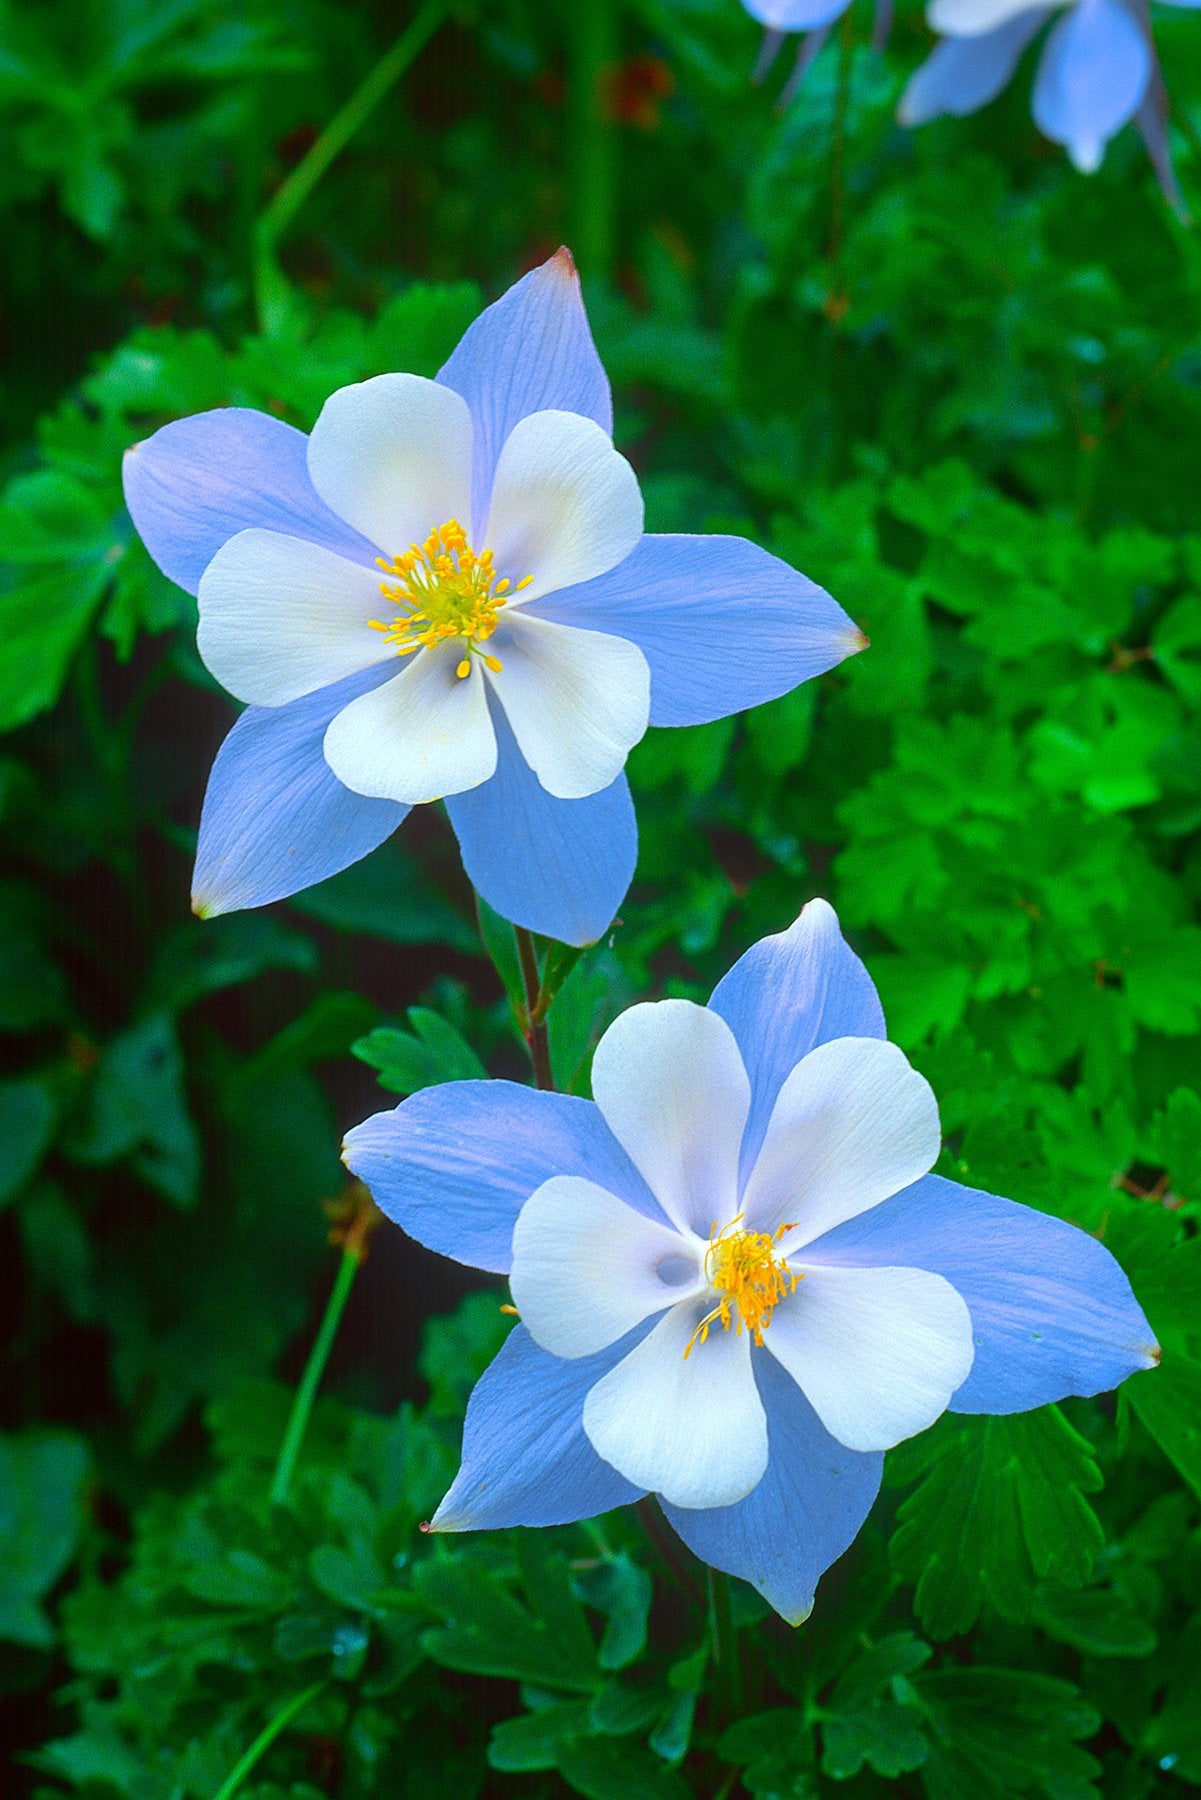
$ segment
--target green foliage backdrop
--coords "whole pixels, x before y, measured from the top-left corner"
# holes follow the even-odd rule
[[[1201,244],[1165,210],[1132,132],[1086,180],[1035,134],[1020,90],[977,117],[906,134],[893,121],[900,85],[928,42],[919,13],[904,10],[882,58],[856,16],[783,114],[749,81],[757,35],[735,0],[527,0],[408,13],[306,0],[29,0],[0,12],[0,167],[7,364],[0,584],[0,1028],[0,1232],[17,1299],[0,1392],[0,1685],[19,1793],[115,1800],[580,1794],[598,1800],[710,1795],[1144,1800],[1201,1784],[1201,846],[1201,535],[1195,453],[1201,422]],[[632,757],[642,856],[620,927],[574,966],[549,1019],[558,1083],[585,1092],[590,1045],[632,997],[703,995],[743,948],[825,893],[880,986],[892,1032],[941,1097],[947,1173],[1067,1218],[1100,1235],[1129,1272],[1166,1354],[1113,1397],[1009,1419],[952,1418],[890,1455],[882,1501],[796,1632],[735,1585],[728,1631],[715,1641],[705,1575],[632,1511],[580,1528],[425,1542],[419,1531],[453,1472],[465,1395],[507,1329],[498,1287],[471,1293],[387,1226],[376,1234],[286,1494],[270,1498],[294,1386],[336,1274],[323,1205],[344,1196],[339,1131],[399,1093],[486,1071],[526,1078],[522,1046],[443,822],[414,822],[370,860],[269,914],[190,920],[186,884],[205,772],[231,712],[195,656],[193,603],[153,569],[120,502],[121,451],[178,414],[235,402],[308,426],[333,387],[394,367],[432,374],[483,300],[566,237],[579,252],[596,338],[615,385],[618,441],[644,478],[651,528],[745,532],[824,583],[867,630],[873,648],[822,681],[734,722],[650,735]],[[1200,204],[1201,37],[1190,15],[1157,19],[1185,191]],[[483,922],[504,973],[505,928]]]

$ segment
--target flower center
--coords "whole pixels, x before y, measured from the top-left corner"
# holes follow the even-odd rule
[[[791,1271],[776,1249],[784,1234],[795,1227],[789,1223],[781,1224],[772,1235],[740,1229],[741,1213],[719,1231],[715,1220],[704,1262],[705,1275],[719,1297],[718,1304],[698,1323],[683,1352],[686,1360],[695,1342],[705,1343],[711,1326],[718,1319],[726,1331],[733,1323],[737,1335],[745,1327],[759,1346],[778,1302],[795,1291],[802,1276]]]
[[[407,551],[391,559],[377,558],[377,564],[392,580],[380,583],[380,593],[399,610],[391,621],[370,620],[371,628],[381,631],[400,657],[454,638],[461,640],[464,653],[455,673],[461,678],[469,676],[471,654],[479,654],[488,668],[498,673],[503,665],[499,659],[481,649],[496,629],[499,611],[510,597],[510,580],[495,575],[492,550],[475,553],[458,521],[451,519],[430,533],[422,547],[412,543]],[[518,582],[514,593],[528,586],[534,577],[528,575]]]

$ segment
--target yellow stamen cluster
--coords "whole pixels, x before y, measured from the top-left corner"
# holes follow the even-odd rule
[[[510,597],[510,580],[496,577],[491,550],[475,553],[458,521],[452,519],[430,533],[423,545],[411,544],[406,552],[392,559],[377,558],[378,565],[392,580],[380,583],[380,593],[400,610],[392,621],[370,620],[371,627],[381,632],[401,657],[457,637],[465,651],[455,673],[462,679],[470,675],[470,653],[479,654],[488,668],[500,673],[502,662],[481,648],[496,630],[499,611]],[[526,588],[533,578],[527,574],[512,592]]]
[[[720,1230],[714,1220],[704,1265],[706,1278],[720,1296],[718,1303],[697,1325],[684,1351],[685,1360],[696,1342],[705,1343],[712,1323],[719,1320],[726,1331],[733,1324],[738,1335],[745,1327],[759,1346],[777,1303],[794,1292],[802,1276],[789,1270],[776,1249],[784,1235],[795,1226],[782,1223],[772,1235],[740,1229],[741,1213]]]

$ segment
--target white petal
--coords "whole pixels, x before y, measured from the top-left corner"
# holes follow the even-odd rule
[[[462,647],[454,643],[419,651],[398,676],[352,702],[332,719],[324,738],[324,755],[335,776],[354,792],[414,805],[464,791],[487,781],[496,769],[497,747],[483,677],[473,656],[470,675],[461,679],[455,674]]]
[[[520,420],[507,439],[497,463],[485,543],[494,553],[496,569],[515,583],[532,574],[531,585],[514,598],[520,603],[603,574],[623,560],[641,539],[644,510],[636,476],[599,424],[578,414],[545,410]]]
[[[453,517],[469,529],[471,481],[472,423],[467,404],[454,390],[414,374],[385,374],[338,390],[326,401],[308,442],[308,468],[314,488],[331,509],[391,556],[397,554]]]
[[[971,1370],[974,1354],[970,1313],[960,1294],[942,1276],[907,1268],[852,1268],[805,1264],[803,1257],[790,1260],[790,1269],[805,1272],[794,1294],[778,1305],[762,1342],[799,1385],[828,1431],[847,1448],[860,1451],[884,1450],[934,1423]]]
[[[756,1487],[768,1464],[767,1422],[752,1372],[749,1334],[716,1329],[685,1358],[684,1352],[707,1303],[702,1301],[674,1307],[636,1348],[588,1392],[583,1409],[583,1429],[598,1454],[628,1480],[681,1507],[698,1509],[731,1505]]]
[[[931,1170],[941,1144],[937,1104],[928,1084],[895,1045],[878,1039],[840,1038],[817,1047],[799,1063],[784,1082],[771,1115],[761,1151],[745,1188],[744,1205],[748,1229],[773,1230],[785,1222],[799,1227],[783,1241],[790,1251],[887,1199]]]
[[[593,1096],[608,1125],[672,1220],[707,1241],[714,1222],[724,1227],[737,1212],[737,1177],[741,1139],[750,1105],[750,1083],[732,1032],[716,1013],[681,998],[632,1006],[615,1020],[598,1043],[592,1070]]]
[[[650,670],[643,652],[627,639],[550,622],[519,612],[509,617],[487,646],[503,666],[488,677],[501,700],[523,756],[549,794],[562,799],[582,798],[609,787],[621,771],[631,748],[645,735],[649,716]]]
[[[928,21],[934,30],[949,36],[978,36],[992,31],[1023,12],[1046,6],[1046,0],[932,0],[927,12]]]
[[[269,530],[254,528],[239,532],[219,549],[200,578],[198,648],[203,661],[222,686],[242,701],[269,706],[285,704],[371,666],[390,653],[368,623],[382,605],[378,573],[317,545]]]
[[[559,1176],[547,1180],[525,1202],[514,1225],[511,1290],[522,1321],[541,1348],[566,1359],[587,1356],[615,1342],[645,1318],[707,1288],[703,1278],[703,1247],[641,1214],[608,1191],[581,1177]]]

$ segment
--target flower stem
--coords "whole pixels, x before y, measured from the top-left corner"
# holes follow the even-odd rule
[[[526,929],[517,925],[515,935],[525,996],[523,1032],[532,1060],[536,1087],[553,1091],[554,1083],[550,1060],[546,1015],[547,1005],[543,1003],[542,981],[532,934]]]
[[[356,1273],[363,1259],[362,1247],[352,1241],[345,1248],[322,1320],[294,1399],[273,1479],[270,1494],[273,1503],[281,1503],[286,1497],[319,1385],[326,1366]]]
[[[608,115],[606,84],[619,58],[619,36],[616,0],[570,0],[570,225],[572,249],[585,278],[610,279],[614,258],[617,179],[617,143],[612,119]]]
[[[261,1758],[292,1721],[314,1699],[331,1684],[323,1679],[312,1684],[288,1701],[263,1729],[226,1778],[213,1800],[231,1800]]]
[[[743,1684],[738,1641],[732,1625],[729,1578],[724,1572],[709,1568],[708,1579],[714,1660],[724,1697],[727,1716],[734,1718],[740,1716],[743,1708]]]
[[[345,105],[335,114],[295,168],[286,177],[257,222],[254,233],[254,287],[256,311],[262,331],[272,334],[284,326],[290,310],[288,283],[278,263],[278,247],[283,236],[329,167],[424,47],[449,9],[449,0],[426,0],[420,11],[371,71]]]

